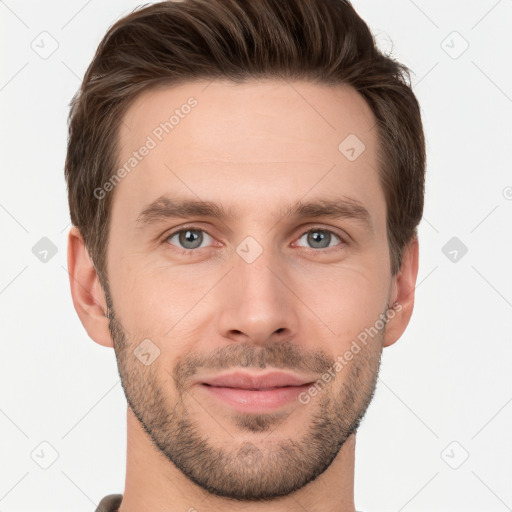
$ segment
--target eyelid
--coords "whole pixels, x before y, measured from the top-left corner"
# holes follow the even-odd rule
[[[350,239],[350,236],[344,232],[341,235],[335,227],[326,227],[319,225],[311,225],[313,226],[303,227],[302,230],[296,240],[301,238],[308,233],[317,230],[332,233],[340,239],[341,243],[340,245],[346,245]],[[185,225],[171,230],[165,233],[162,237],[162,241],[165,242],[175,235],[187,230],[200,231],[204,232],[213,239],[216,240],[216,237],[210,233],[207,229],[196,224],[192,224],[190,225]],[[185,251],[188,253],[192,253],[197,252],[203,249],[207,249],[210,247],[205,247],[193,249],[183,249],[177,246],[173,246],[179,251]],[[316,252],[327,251],[337,246],[321,249],[317,249],[299,246]]]
[[[345,234],[341,234],[334,228],[329,227],[325,227],[318,225],[314,225],[304,230],[297,238],[298,240],[308,233],[314,231],[320,231],[330,233],[337,237],[341,243],[336,246],[343,246],[348,244],[349,236]],[[305,249],[319,253],[325,252],[329,252],[337,247],[335,246],[329,247],[321,249],[316,249],[308,247],[299,246]]]
[[[213,235],[206,229],[197,225],[193,224],[194,225],[185,225],[177,228],[173,228],[173,229],[165,233],[162,237],[162,242],[166,242],[170,238],[184,231],[190,230],[195,231],[200,231],[205,233],[214,240],[217,238]],[[188,253],[193,253],[199,251],[203,249],[207,249],[210,247],[204,247],[196,249],[184,249],[177,246],[173,245],[178,251],[185,251]],[[167,245],[172,245],[171,243]]]

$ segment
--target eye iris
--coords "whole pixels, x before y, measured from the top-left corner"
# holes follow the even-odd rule
[[[316,231],[311,231],[308,235],[308,243],[309,243],[314,247],[319,248],[314,244],[325,242],[327,239],[327,244],[324,244],[320,246],[320,248],[325,248],[329,246],[330,240],[330,236],[331,236],[329,232],[318,230],[314,230]]]
[[[188,229],[189,230],[184,230],[179,233],[179,241],[182,246],[187,249],[194,249],[200,247],[203,240],[203,235],[200,230],[196,230]],[[330,246],[331,234],[329,231],[321,230],[314,230],[309,232],[307,236],[309,244],[316,248],[326,248]],[[190,242],[191,246],[187,246]]]
[[[201,245],[203,236],[199,231],[195,230],[183,230],[179,235],[179,241],[182,246],[189,249],[193,249],[198,247]],[[190,242],[192,242],[192,247],[186,245]]]

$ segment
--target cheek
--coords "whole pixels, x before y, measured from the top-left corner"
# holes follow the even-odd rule
[[[214,287],[226,270],[225,266],[214,264],[183,265],[170,268],[168,264],[149,265],[141,258],[119,254],[116,264],[110,272],[111,289],[116,314],[122,322],[130,339],[153,339],[164,353],[171,348],[174,353],[187,350],[206,334],[216,337],[215,318],[223,305],[233,306],[233,299],[225,292],[230,288],[225,283]],[[360,253],[337,263],[325,264],[283,262],[282,280],[294,291],[291,295],[283,291],[282,300],[289,301],[288,307],[297,309],[299,321],[298,330],[298,340],[303,339],[301,332],[313,331],[319,327],[326,344],[333,337],[334,351],[339,352],[339,346],[349,344],[364,329],[374,325],[385,308],[390,278],[378,254],[373,250]],[[236,279],[231,274],[228,279]]]
[[[169,268],[161,269],[155,268],[150,270],[142,264],[139,269],[130,271],[130,266],[126,265],[122,275],[116,284],[114,303],[117,315],[122,319],[133,340],[149,338],[159,347],[163,358],[167,358],[167,352],[178,353],[187,346],[187,342],[196,331],[198,323],[197,314],[203,314],[205,308],[213,307],[207,297],[202,298],[215,281],[212,275],[202,277],[195,274],[186,274],[178,269],[170,270]],[[132,270],[137,267],[132,265]]]
[[[376,272],[369,273],[367,269],[345,268],[337,272],[329,272],[329,276],[320,279],[319,275],[310,277],[316,285],[303,288],[302,296],[307,297],[306,303],[312,310],[316,312],[326,326],[334,333],[336,347],[348,345],[365,329],[375,325],[386,308],[389,288],[389,282],[380,267],[380,274]],[[319,287],[318,283],[322,283]]]

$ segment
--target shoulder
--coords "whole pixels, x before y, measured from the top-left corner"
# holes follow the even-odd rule
[[[97,508],[95,512],[118,512],[122,500],[123,494],[112,494],[107,496],[102,499]]]

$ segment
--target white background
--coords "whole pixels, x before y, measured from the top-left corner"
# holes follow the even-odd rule
[[[475,511],[500,512],[512,509],[512,333],[512,273],[510,268],[512,243],[512,69],[512,0],[354,0],[353,4],[384,47],[390,50],[413,71],[413,86],[422,107],[428,154],[425,214],[420,227],[420,262],[415,310],[407,331],[395,345],[385,349],[377,392],[357,436],[355,498],[358,511]],[[119,0],[26,1],[0,0],[2,63],[0,67],[1,186],[0,191],[1,254],[0,297],[2,354],[0,365],[0,511],[93,511],[103,496],[124,491],[126,405],[113,352],[90,341],[76,314],[69,291],[66,256],[69,215],[63,170],[66,146],[68,105],[99,42],[111,24],[137,6],[137,1]],[[46,30],[59,46],[46,60],[40,57],[30,45]],[[48,237],[57,247],[56,255],[43,264],[31,250],[42,237]],[[441,250],[455,236],[469,249],[454,263]],[[48,442],[60,455],[47,470],[35,463],[51,463],[51,449],[40,442]]]

